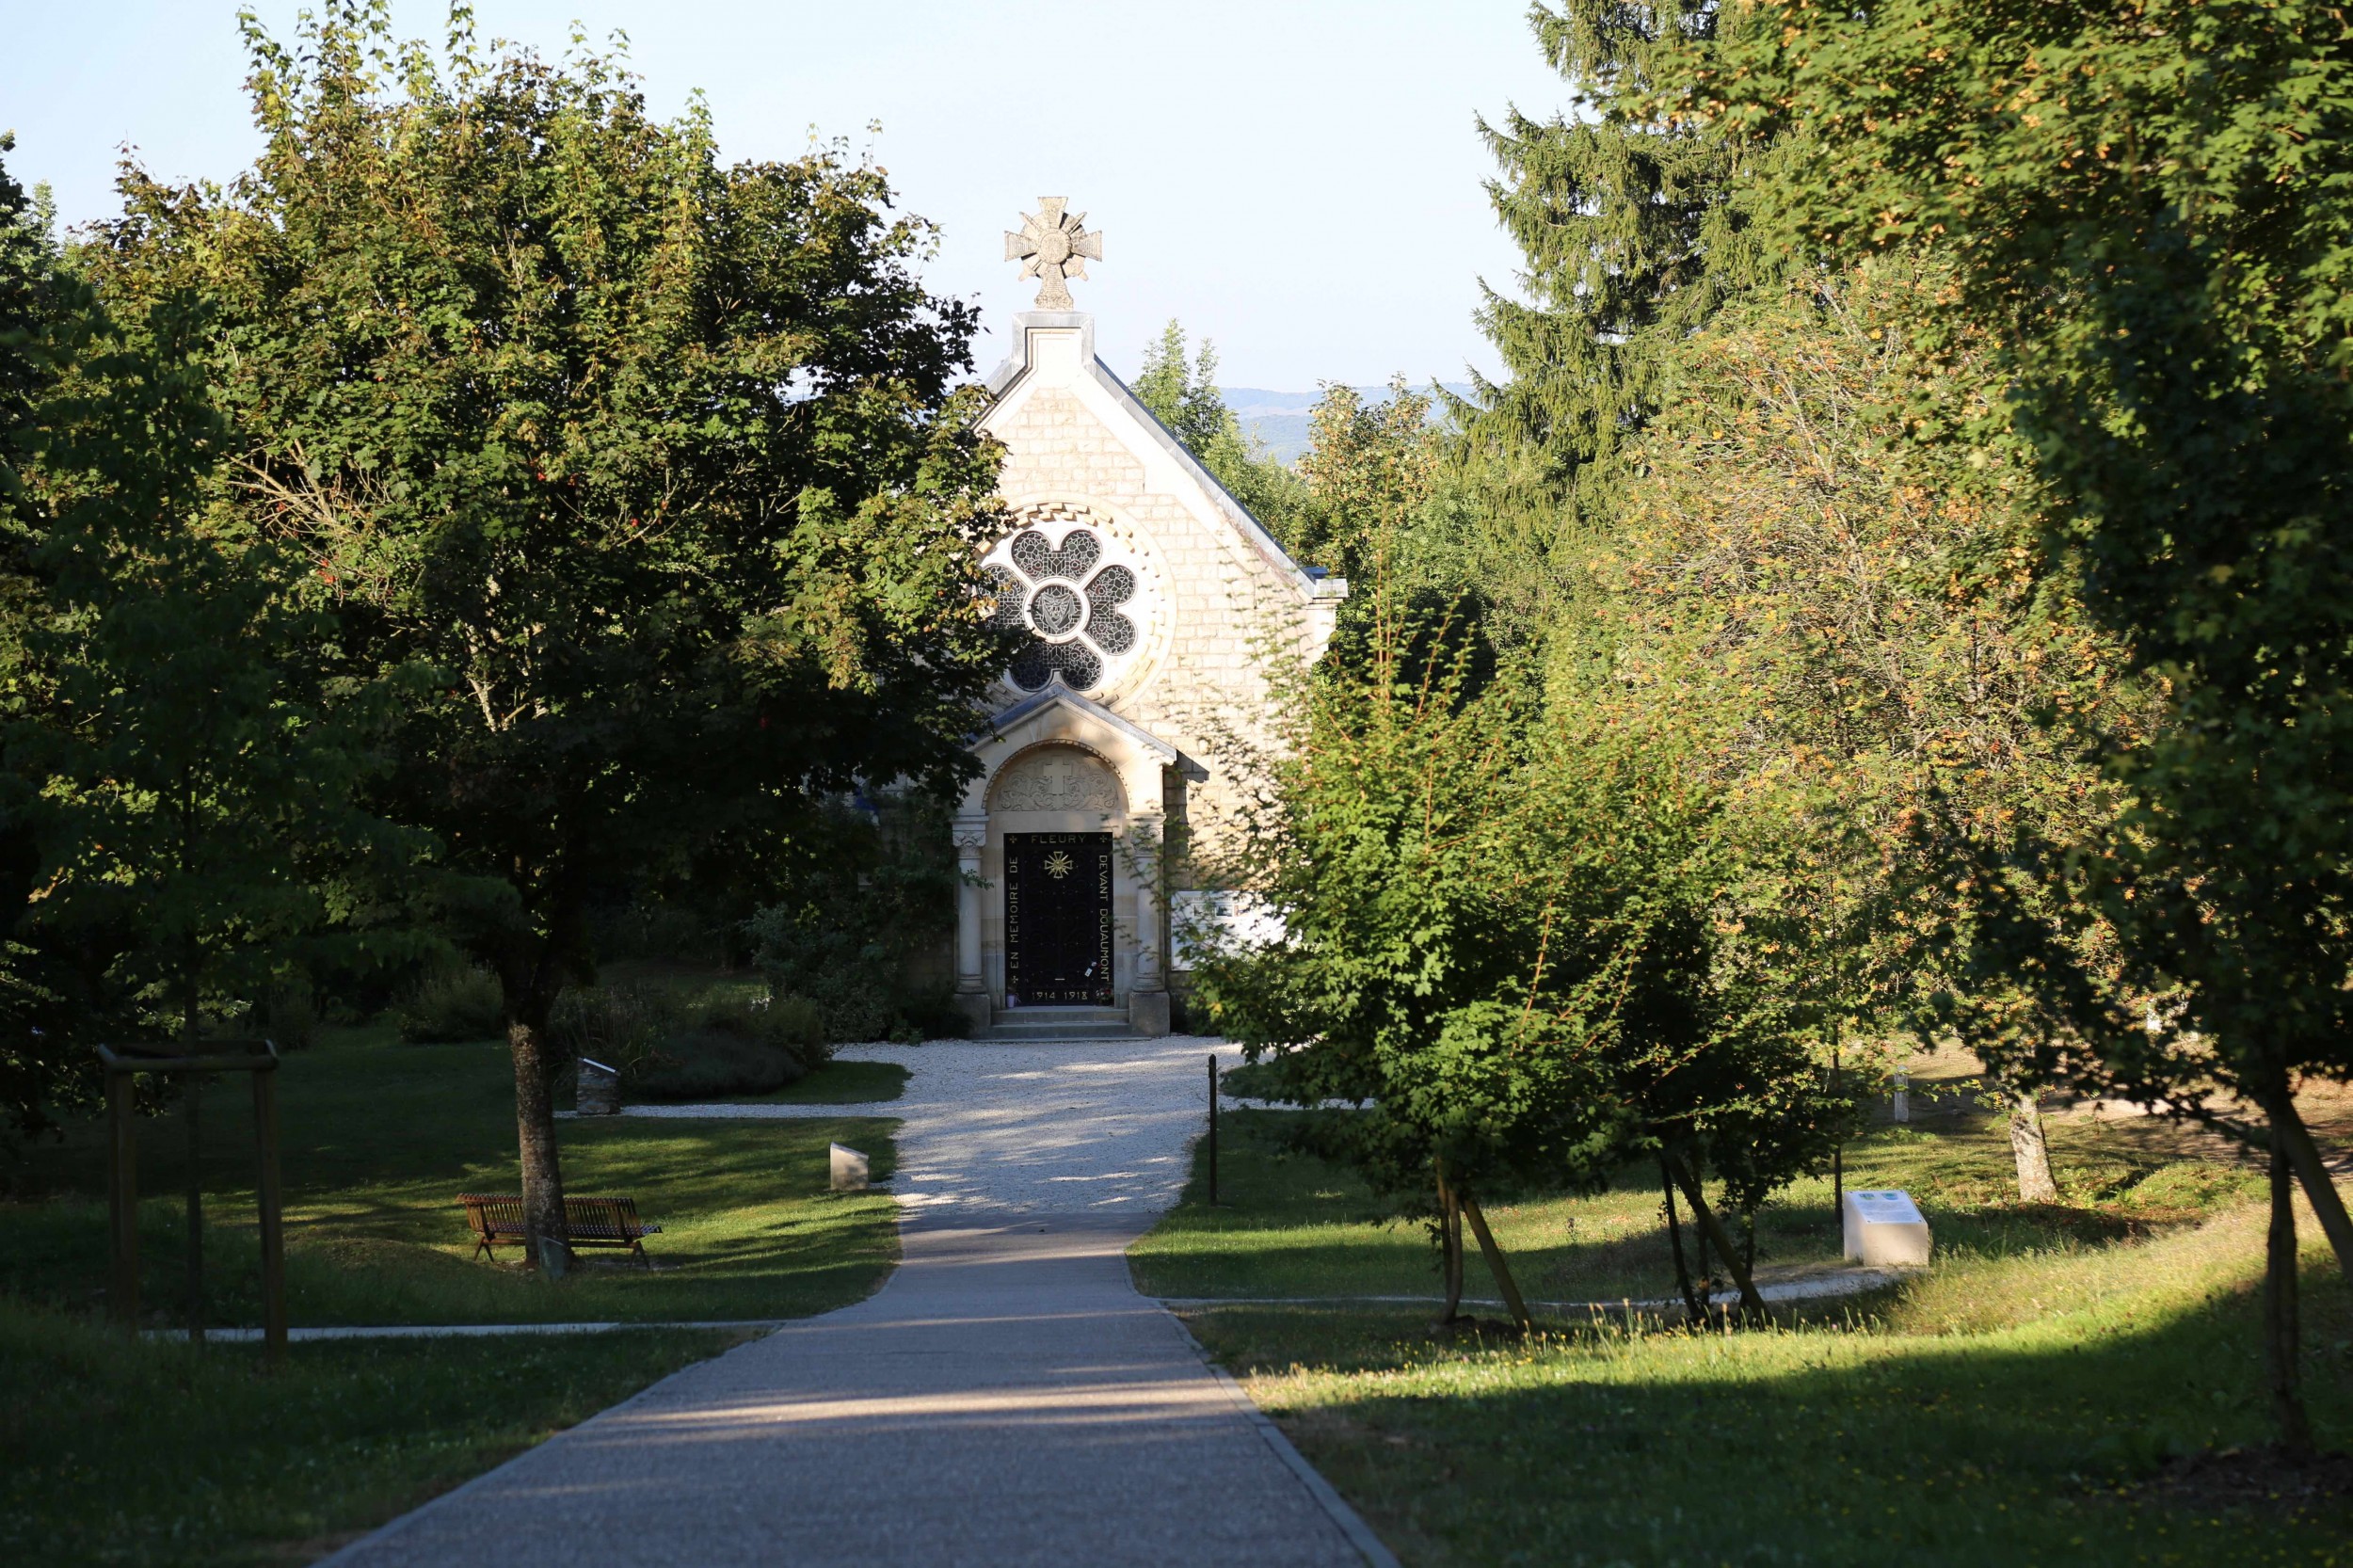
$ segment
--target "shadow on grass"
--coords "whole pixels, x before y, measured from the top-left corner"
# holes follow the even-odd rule
[[[1605,1326],[1559,1331],[1527,1344],[1442,1348],[1422,1336],[1415,1315],[1227,1308],[1195,1316],[1195,1330],[1407,1560],[1982,1564],[2277,1563],[2341,1560],[2353,1507],[2343,1496],[2312,1503],[2293,1518],[2281,1507],[2198,1510],[2145,1486],[2172,1457],[2267,1439],[2255,1304],[2241,1266],[2189,1288],[2124,1288],[2086,1310],[1980,1335],[1899,1333],[1903,1291],[1877,1304],[1847,1304],[1850,1324],[1817,1322],[1729,1336]],[[2310,1396],[2324,1442],[2353,1441],[2346,1294],[2324,1258],[2309,1257]]]
[[[732,1334],[658,1332],[519,1339],[296,1344],[281,1369],[263,1375],[257,1347],[127,1343],[116,1334],[0,1297],[0,1380],[10,1391],[0,1406],[0,1554],[16,1562],[200,1565],[307,1560],[671,1372],[738,1342]]]
[[[503,1046],[412,1047],[374,1045],[325,1048],[291,1056],[282,1071],[280,1104],[288,1220],[289,1308],[296,1323],[778,1318],[826,1310],[871,1293],[896,1259],[895,1207],[885,1194],[832,1195],[825,1145],[836,1138],[870,1151],[877,1178],[892,1171],[891,1122],[852,1118],[759,1122],[607,1120],[559,1125],[568,1191],[629,1195],[664,1232],[647,1241],[655,1270],[591,1268],[560,1287],[504,1263],[476,1262],[456,1192],[518,1190],[508,1063]],[[103,1127],[91,1123],[27,1151],[14,1185],[34,1196],[4,1206],[12,1246],[0,1253],[0,1288],[56,1308],[94,1312],[102,1306],[106,1257]],[[253,1152],[242,1084],[214,1087],[205,1102],[208,1297],[213,1322],[258,1321],[258,1245],[252,1226]],[[184,1241],[179,1193],[186,1178],[182,1121],[169,1113],[140,1125],[142,1304],[154,1323],[183,1322]]]

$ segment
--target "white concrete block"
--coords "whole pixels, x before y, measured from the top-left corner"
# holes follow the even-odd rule
[[[1931,1240],[1929,1226],[1908,1193],[1900,1191],[1849,1191],[1845,1193],[1843,1208],[1844,1253],[1847,1259],[1871,1266],[1927,1265],[1930,1259]]]
[[[831,1188],[837,1192],[865,1191],[869,1186],[870,1160],[866,1154],[836,1143],[830,1144]]]

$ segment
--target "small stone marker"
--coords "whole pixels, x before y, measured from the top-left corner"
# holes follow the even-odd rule
[[[834,1142],[830,1144],[831,1188],[837,1192],[866,1191],[869,1186],[870,1160],[868,1155]]]
[[[619,1112],[618,1074],[616,1068],[584,1057],[579,1062],[576,1090],[576,1112],[580,1115],[615,1115]]]
[[[1845,1258],[1873,1266],[1928,1264],[1931,1244],[1929,1229],[1914,1203],[1904,1191],[1849,1191],[1845,1194],[1843,1219]]]

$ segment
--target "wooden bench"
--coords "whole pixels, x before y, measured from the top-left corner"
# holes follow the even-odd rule
[[[627,1248],[649,1270],[651,1265],[642,1245],[642,1237],[661,1232],[661,1224],[641,1221],[631,1197],[567,1196],[565,1203],[566,1224],[570,1244],[573,1248]],[[523,1205],[520,1195],[460,1193],[457,1199],[477,1240],[476,1259],[487,1254],[495,1259],[496,1244],[526,1245]]]

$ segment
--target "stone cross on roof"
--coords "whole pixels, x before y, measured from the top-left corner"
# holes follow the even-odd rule
[[[1084,214],[1066,214],[1064,197],[1040,197],[1041,213],[1023,216],[1021,231],[1005,232],[1005,259],[1023,261],[1021,278],[1037,277],[1041,285],[1034,303],[1039,309],[1066,312],[1075,306],[1064,281],[1069,278],[1086,279],[1083,259],[1103,260],[1101,234],[1083,230]]]

